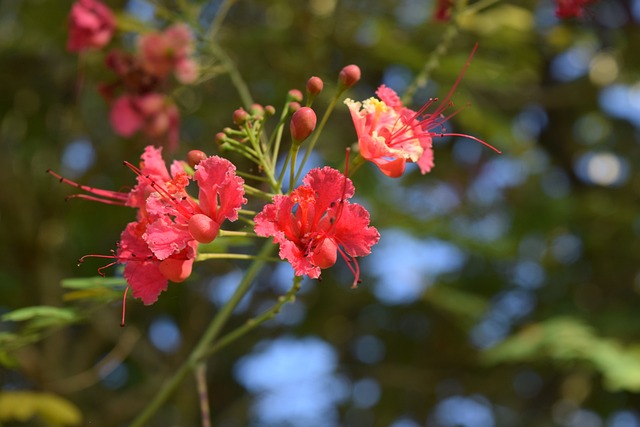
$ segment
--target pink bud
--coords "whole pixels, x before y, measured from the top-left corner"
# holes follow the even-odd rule
[[[275,109],[276,108],[271,105],[267,105],[266,107],[265,105],[265,114],[269,116],[270,116],[274,115],[276,111]]]
[[[312,262],[318,267],[322,269],[328,268],[332,266],[336,263],[338,246],[333,240],[329,238],[325,238],[320,245],[312,255]]]
[[[306,84],[306,88],[307,92],[310,96],[314,96],[318,94],[322,91],[323,87],[323,83],[322,79],[316,76],[311,76],[313,77],[309,78]]]
[[[249,110],[251,114],[252,115],[256,117],[262,117],[264,114],[264,107],[261,105],[256,103],[252,105],[251,106]]]
[[[161,274],[171,281],[177,283],[183,282],[185,280],[189,277],[192,271],[193,259],[185,259],[187,260],[180,259],[168,258],[161,261],[159,265],[159,270]]]
[[[223,132],[217,132],[215,136],[215,142],[219,144],[225,143],[224,142],[226,138],[226,134]]]
[[[199,150],[192,150],[188,152],[187,157],[187,162],[191,168],[193,168],[201,161],[208,157],[207,156],[203,151]]]
[[[352,86],[359,81],[361,77],[361,73],[360,68],[356,65],[351,64],[351,65],[346,66],[340,71],[339,76],[339,83],[341,88],[344,89],[348,88]]]
[[[298,111],[301,107],[301,105],[297,102],[291,102],[288,104],[288,108],[290,112],[294,112]]]
[[[308,107],[302,107],[293,114],[290,124],[290,130],[292,137],[295,142],[300,143],[306,139],[315,129],[317,118],[314,110]]]
[[[238,125],[243,125],[246,121],[248,119],[249,115],[243,108],[237,108],[233,113],[233,122]]]
[[[301,102],[303,98],[303,95],[301,91],[297,89],[290,89],[288,93],[288,100],[297,102]]]
[[[217,237],[220,225],[208,216],[203,214],[195,214],[189,219],[188,228],[194,239],[201,243],[210,243]]]

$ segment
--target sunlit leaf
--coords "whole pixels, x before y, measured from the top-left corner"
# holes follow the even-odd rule
[[[36,318],[49,319],[53,322],[59,321],[64,322],[70,322],[76,320],[77,316],[76,312],[73,309],[48,306],[34,306],[32,307],[27,307],[15,310],[4,314],[0,319],[4,321],[12,321],[16,322],[20,321],[31,320]]]
[[[3,391],[0,395],[0,421],[15,421],[26,422],[35,417],[39,417],[47,421],[48,425],[53,426],[71,426],[80,424],[82,420],[82,415],[78,408],[67,400],[53,394],[48,393]]]
[[[640,348],[626,348],[613,340],[600,337],[593,332],[591,328],[578,319],[563,317],[548,320],[525,328],[498,345],[486,351],[483,356],[484,361],[491,364],[522,362],[532,362],[550,360],[558,363],[575,362],[589,366],[598,371],[603,376],[605,385],[609,389],[613,391],[619,390],[640,391]]]

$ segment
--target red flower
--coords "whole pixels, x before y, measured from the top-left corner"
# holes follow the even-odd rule
[[[124,271],[124,276],[135,298],[140,298],[146,305],[153,304],[157,299],[160,293],[166,290],[169,280],[178,283],[183,281],[190,276],[197,249],[197,242],[192,241],[181,251],[163,260],[157,259],[142,238],[145,228],[145,222],[130,222],[121,235],[116,256],[117,262],[125,264]]]
[[[579,18],[578,17],[582,16],[583,12],[585,6],[595,0],[556,0],[556,8],[555,13],[558,18],[565,19],[573,17]]]
[[[289,195],[276,195],[272,203],[265,206],[255,218],[255,232],[261,236],[273,236],[275,242],[280,245],[279,255],[283,259],[287,259],[293,267],[296,275],[307,275],[312,278],[319,278],[322,269],[327,268],[335,264],[338,252],[354,274],[354,287],[359,282],[359,267],[355,257],[369,255],[371,246],[379,241],[379,232],[373,227],[369,226],[369,213],[361,205],[349,203],[347,199],[354,195],[354,187],[350,180],[340,172],[329,167],[312,169],[303,180],[304,185],[300,186]]]
[[[432,138],[446,136],[462,136],[478,141],[498,152],[495,148],[473,136],[461,134],[443,132],[443,123],[457,113],[457,110],[445,117],[444,112],[452,105],[450,100],[466,69],[475,51],[475,47],[454,85],[444,99],[432,113],[426,112],[438,99],[431,99],[417,111],[404,107],[396,92],[384,85],[380,86],[376,92],[379,98],[370,98],[362,102],[356,102],[350,99],[344,100],[350,111],[357,135],[360,152],[363,158],[376,164],[385,175],[392,177],[399,177],[404,173],[406,162],[416,162],[423,174],[429,172],[434,166],[432,144]]]
[[[161,187],[153,187],[157,191],[146,199],[146,210],[151,217],[156,218],[147,227],[142,237],[157,259],[164,260],[182,251],[192,242],[209,243],[216,238],[221,224],[226,218],[234,222],[238,217],[238,209],[248,201],[244,198],[243,179],[235,175],[235,166],[227,160],[217,156],[212,156],[197,163],[194,179],[199,187],[199,200],[195,201],[184,192],[172,193]]]
[[[434,15],[434,20],[442,22],[446,22],[450,21],[454,4],[454,0],[436,0],[436,9]]]
[[[193,38],[191,32],[187,26],[179,24],[170,27],[161,33],[151,33],[141,36],[139,43],[140,48],[142,65],[146,72],[159,78],[164,79],[173,71],[178,80],[183,83],[192,83],[197,77],[198,72],[196,63],[190,57],[193,51]]]
[[[165,95],[154,93],[143,95],[123,95],[114,102],[111,108],[110,117],[111,125],[119,135],[129,137],[139,131],[143,132],[149,138],[168,141],[169,148],[173,150],[177,148],[179,141],[179,124],[180,120],[179,113],[175,105]]]
[[[72,7],[69,18],[69,36],[67,44],[67,50],[74,52],[78,52],[83,50],[103,48],[111,39],[115,30],[115,18],[111,10],[102,3],[96,0],[78,0]]]
[[[159,294],[166,289],[168,281],[177,282],[183,281],[190,275],[197,248],[197,242],[192,239],[179,250],[161,259],[155,256],[143,238],[144,233],[151,224],[164,218],[149,213],[146,208],[146,201],[154,191],[161,188],[165,195],[183,195],[189,179],[181,162],[175,161],[171,166],[171,175],[161,156],[162,149],[148,146],[141,157],[140,169],[128,164],[137,174],[138,184],[128,192],[104,190],[78,184],[51,171],[47,171],[65,183],[76,187],[88,193],[74,195],[70,197],[87,199],[104,203],[133,207],[138,209],[138,221],[129,223],[122,233],[116,254],[110,255],[89,255],[82,257],[80,261],[92,257],[112,259],[115,261],[97,270],[102,274],[103,269],[118,263],[125,264],[124,276],[135,297],[142,299],[145,304],[151,304],[156,301]]]

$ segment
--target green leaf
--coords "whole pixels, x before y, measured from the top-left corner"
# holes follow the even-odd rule
[[[38,416],[47,421],[48,425],[53,426],[71,426],[80,424],[82,420],[82,415],[78,408],[69,401],[51,393],[27,392],[21,391],[17,392],[3,391],[0,395],[0,421],[13,421],[26,422],[35,417]]]
[[[108,277],[94,276],[96,277],[76,278],[64,279],[60,282],[63,288],[72,289],[86,289],[100,287],[106,287],[116,289],[127,285],[126,280],[122,277]]]
[[[612,391],[624,390],[633,391],[640,391],[640,348],[626,348],[614,340],[597,336],[588,325],[577,319],[565,317],[559,317],[542,322],[527,327],[498,345],[486,351],[483,355],[484,363],[493,364],[516,362],[529,362],[550,360],[563,366],[568,362],[579,363],[593,368],[603,376],[605,387]]]
[[[427,290],[424,297],[430,304],[440,309],[450,313],[460,320],[464,325],[469,326],[476,322],[487,309],[487,301],[484,299],[468,292],[456,289],[450,286],[443,286],[435,285]]]
[[[0,320],[7,321],[12,321],[16,322],[20,321],[33,320],[39,318],[62,322],[71,322],[77,320],[77,314],[73,309],[49,306],[33,306],[19,309],[6,313],[0,318]]]
[[[61,284],[63,288],[76,290],[64,294],[63,299],[66,302],[70,301],[83,300],[112,301],[121,298],[122,294],[122,290],[127,284],[125,279],[121,277],[103,277],[98,276],[94,277],[66,279],[62,280]]]
[[[16,358],[11,355],[5,351],[1,349],[0,350],[0,366],[2,366],[9,369],[16,369],[20,366]]]

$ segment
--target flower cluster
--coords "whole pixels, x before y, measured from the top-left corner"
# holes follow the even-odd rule
[[[171,150],[175,150],[179,142],[179,129],[180,117],[178,109],[167,93],[169,78],[173,75],[176,81],[183,84],[192,84],[198,78],[198,67],[192,56],[194,49],[194,41],[190,28],[183,24],[177,24],[168,28],[163,32],[150,32],[139,37],[135,53],[127,52],[114,48],[106,54],[105,64],[116,76],[111,82],[100,84],[99,89],[106,101],[111,104],[110,120],[115,133],[125,137],[130,137],[139,132],[151,141],[167,145]],[[69,21],[69,37],[67,46],[70,51],[77,52],[100,49],[110,42],[116,30],[116,21],[113,14],[108,7],[96,0],[81,0],[73,5]]]
[[[195,262],[227,255],[232,258],[253,256],[249,254],[215,254],[209,244],[219,237],[234,235],[271,239],[279,248],[279,256],[290,263],[296,276],[320,277],[322,271],[343,260],[354,276],[353,288],[360,282],[360,268],[357,258],[368,255],[381,236],[371,224],[369,212],[362,206],[349,200],[355,195],[355,185],[348,176],[350,147],[344,173],[328,166],[311,169],[296,188],[304,165],[330,114],[343,92],[359,81],[362,72],[357,65],[347,65],[338,74],[336,93],[319,125],[313,103],[325,86],[321,78],[313,76],[306,83],[306,98],[298,88],[290,90],[272,134],[266,135],[267,121],[277,113],[274,107],[255,104],[246,109],[240,107],[232,113],[233,126],[215,135],[221,152],[232,151],[256,165],[257,174],[242,173],[225,157],[207,155],[198,149],[190,151],[185,161],[174,160],[168,169],[162,157],[162,149],[150,145],[144,150],[139,166],[124,162],[137,175],[137,184],[128,192],[109,191],[78,184],[50,171],[58,179],[83,191],[71,197],[130,207],[136,209],[136,219],[126,226],[112,255],[88,255],[82,258],[97,257],[112,260],[107,266],[124,264],[123,275],[134,296],[147,304],[154,303],[170,282],[182,282],[190,276]],[[171,75],[181,84],[193,83],[197,76],[196,65],[191,58],[194,48],[191,33],[185,25],[175,25],[162,32],[150,32],[138,38],[136,54],[113,49],[106,57],[106,65],[117,76],[113,82],[101,85],[102,94],[111,104],[110,120],[117,133],[127,136],[140,132],[155,140],[168,134],[172,149],[177,143],[178,111],[161,91]],[[416,111],[404,106],[396,92],[384,85],[378,88],[374,97],[361,101],[346,100],[357,135],[356,167],[367,161],[373,163],[388,177],[398,177],[404,174],[407,163],[416,163],[423,175],[434,167],[432,138],[447,135],[464,136],[485,143],[472,136],[444,132],[444,122],[459,111],[444,115],[452,105],[451,97],[471,60],[471,56],[447,97],[430,110],[437,100],[431,100]],[[114,20],[108,9],[96,0],[80,0],[73,8],[70,23],[70,43],[76,51],[104,47],[113,33]],[[250,227],[242,231],[221,229],[226,221],[233,222],[240,219]],[[287,121],[290,137],[288,154],[280,153]],[[299,151],[304,144],[307,150],[301,164],[297,165]],[[290,186],[285,192],[283,182],[288,171]],[[259,183],[252,186],[243,179]]]
[[[312,278],[319,278],[321,269],[333,266],[337,260],[337,254],[340,254],[354,274],[354,288],[359,280],[359,267],[355,257],[368,255],[373,245],[379,240],[379,233],[375,228],[369,226],[369,213],[361,205],[349,203],[348,199],[354,195],[354,186],[348,178],[338,171],[329,167],[311,170],[303,180],[303,185],[297,188],[288,195],[276,195],[272,203],[267,205],[255,218],[255,232],[260,236],[271,236],[280,246],[280,257],[289,261],[293,267],[296,275],[306,275]]]
[[[237,211],[247,201],[244,197],[243,180],[235,174],[235,167],[227,160],[217,156],[205,157],[195,167],[195,174],[185,162],[174,161],[168,171],[161,155],[162,149],[147,146],[141,158],[140,168],[128,164],[137,173],[137,184],[129,193],[98,189],[78,184],[49,171],[63,182],[75,186],[88,193],[73,196],[107,203],[132,207],[137,210],[136,221],[129,223],[121,234],[116,253],[110,256],[102,255],[91,255],[83,257],[113,258],[115,263],[125,264],[124,276],[133,292],[134,297],[140,298],[146,305],[155,302],[159,294],[167,288],[168,281],[181,282],[190,276],[193,263],[197,255],[198,243],[208,243],[214,240],[224,219],[235,221],[238,217]],[[188,195],[186,189],[192,180],[199,188],[199,200],[195,200]]]

